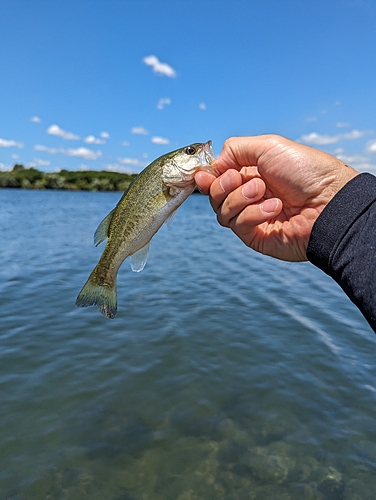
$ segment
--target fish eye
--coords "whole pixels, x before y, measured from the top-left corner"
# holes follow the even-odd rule
[[[194,155],[196,152],[196,148],[193,146],[189,146],[185,148],[185,153],[188,155]]]

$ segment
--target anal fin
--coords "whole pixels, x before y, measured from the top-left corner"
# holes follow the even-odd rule
[[[146,264],[150,245],[150,240],[146,245],[136,252],[130,256],[130,265],[133,272],[141,272],[144,268]]]

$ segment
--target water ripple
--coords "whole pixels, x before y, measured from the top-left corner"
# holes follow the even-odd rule
[[[219,227],[205,197],[193,196],[182,206],[170,228],[163,227],[152,242],[149,260],[143,273],[133,274],[126,261],[118,274],[119,310],[114,322],[104,319],[95,308],[75,309],[74,299],[102,251],[93,246],[93,230],[119,199],[119,193],[79,193],[0,190],[2,214],[0,225],[7,243],[1,247],[0,293],[2,308],[0,335],[0,434],[2,447],[0,470],[0,499],[142,499],[239,499],[243,498],[340,499],[374,498],[376,458],[375,391],[375,337],[363,318],[335,283],[309,264],[285,264],[251,252],[228,230]]]

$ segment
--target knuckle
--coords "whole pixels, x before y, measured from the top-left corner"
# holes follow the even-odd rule
[[[231,146],[231,144],[233,144],[236,139],[235,137],[230,137],[226,139],[224,143],[224,146],[227,147]]]
[[[229,227],[228,222],[223,216],[220,211],[218,212],[217,213],[217,222],[223,227]]]
[[[230,151],[232,152],[238,139],[239,138],[234,137],[230,137],[225,140],[223,147],[223,151]]]

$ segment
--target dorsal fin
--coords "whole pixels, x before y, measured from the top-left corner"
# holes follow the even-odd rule
[[[114,209],[102,220],[95,232],[94,237],[94,242],[95,246],[97,246],[101,244],[106,238],[107,240],[108,234],[109,226],[111,222],[113,214],[115,209]]]

